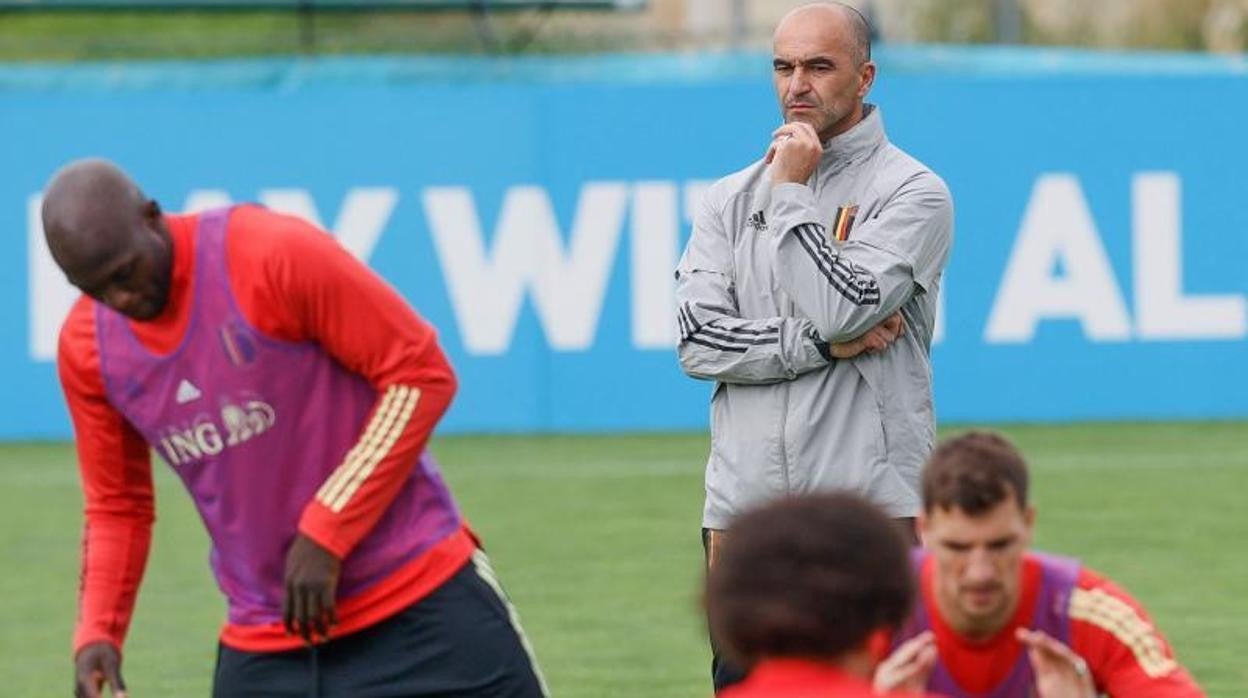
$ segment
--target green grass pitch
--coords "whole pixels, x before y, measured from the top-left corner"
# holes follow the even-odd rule
[[[464,509],[482,536],[535,647],[555,696],[646,696],[650,698],[708,696],[707,655],[696,601],[702,555],[698,535],[706,436],[690,435],[479,437],[438,438],[433,447]],[[1248,506],[1248,423],[1168,424],[1007,427],[1033,464],[1039,547],[1078,556],[1126,586],[1143,602],[1212,697],[1248,696],[1248,585]],[[75,608],[81,499],[70,445],[0,445],[0,596],[5,604],[0,632],[0,675],[10,696],[70,695],[69,643]],[[135,696],[207,696],[222,605],[206,566],[206,538],[182,488],[162,464],[158,466],[158,519],[153,550],[126,651],[124,672]]]

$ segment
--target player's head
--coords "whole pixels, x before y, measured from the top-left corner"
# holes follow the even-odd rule
[[[894,522],[869,503],[849,494],[820,494],[783,499],[740,516],[725,535],[722,549],[708,575],[705,600],[712,632],[728,656],[747,667],[764,658],[799,657],[835,662],[863,648],[874,630],[898,627],[908,614],[913,592],[907,548]]]
[[[850,6],[834,2],[823,2],[800,7],[790,12],[779,22],[773,37],[773,80],[785,122],[808,122],[824,140],[843,132],[861,120],[864,97],[872,86],[876,69],[871,59],[870,27],[862,14]]]
[[[167,302],[172,268],[171,244],[158,204],[145,196],[129,176],[115,165],[105,160],[89,159],[73,162],[59,170],[45,188],[42,209],[44,232],[51,254],[71,283],[87,295],[136,320],[150,320],[160,314]]]
[[[919,534],[936,563],[935,590],[942,615],[961,632],[976,636],[991,634],[1005,625],[1018,603],[1023,555],[1031,544],[1035,512],[1028,502],[1028,471],[1019,451],[1000,434],[975,431],[944,441],[935,450],[924,468],[921,482],[923,509],[918,522]]]

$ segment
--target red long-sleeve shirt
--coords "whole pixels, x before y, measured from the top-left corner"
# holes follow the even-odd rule
[[[365,378],[381,396],[394,386],[417,388],[422,396],[401,432],[359,488],[337,512],[316,499],[308,502],[298,526],[302,533],[340,557],[345,557],[373,526],[393,499],[456,390],[455,377],[433,331],[387,283],[352,257],[328,235],[302,220],[246,205],[232,211],[225,244],[230,286],[243,317],[264,335],[288,342],[314,341],[343,366]],[[79,612],[74,638],[74,649],[101,639],[122,646],[147,558],[154,508],[149,450],[146,442],[107,400],[101,373],[92,300],[82,296],[73,307],[60,333],[58,369],[75,431],[85,503],[85,522]],[[422,598],[460,569],[476,546],[470,532],[463,528],[365,592],[338,602],[339,622],[331,636],[346,634],[377,622]],[[150,322],[129,323],[146,350],[162,355],[176,349],[191,320],[197,216],[166,216],[173,248],[173,266],[169,299],[162,314]],[[244,650],[267,651],[298,647],[301,639],[287,635],[279,622],[263,626],[224,626],[221,641]],[[376,405],[369,419],[383,418]]]
[[[840,667],[807,659],[791,658],[771,658],[763,661],[753,668],[745,680],[720,692],[717,698],[888,698],[902,698],[902,693],[877,693],[870,682],[864,678],[852,675]],[[937,698],[924,694],[904,694],[910,698]]]
[[[1135,698],[1203,698],[1203,692],[1184,668],[1177,663],[1170,647],[1140,604],[1115,584],[1093,571],[1082,567],[1069,601],[1070,630],[1069,647],[1086,661],[1098,690],[1108,695]],[[1002,681],[1012,669],[1023,648],[1015,638],[1015,629],[1026,626],[1041,586],[1041,568],[1038,560],[1029,557],[1024,561],[1018,610],[1005,628],[987,640],[975,641],[962,637],[941,618],[933,586],[934,564],[929,557],[920,571],[921,602],[926,605],[940,656],[958,685],[970,694],[983,694]]]

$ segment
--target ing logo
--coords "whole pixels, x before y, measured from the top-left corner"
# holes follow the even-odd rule
[[[241,403],[225,402],[216,416],[202,413],[189,424],[171,426],[159,429],[158,450],[170,465],[186,466],[220,454],[225,450],[247,442],[267,432],[278,421],[275,409],[264,400],[252,399]]]

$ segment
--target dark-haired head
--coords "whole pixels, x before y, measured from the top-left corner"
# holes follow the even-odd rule
[[[1001,435],[985,431],[972,431],[941,442],[929,458],[921,478],[921,488],[924,510],[929,512],[936,508],[948,509],[957,508],[973,516],[986,512],[1008,498],[1013,498],[1022,510],[1027,508],[1029,479],[1025,461],[1017,449]]]
[[[908,615],[913,591],[907,546],[895,523],[872,505],[858,497],[846,494],[823,494],[786,498],[742,515],[728,531],[721,551],[708,576],[706,598],[712,633],[730,658],[747,668],[763,658],[798,657],[834,663],[848,653],[861,649],[875,630],[898,627]]]

